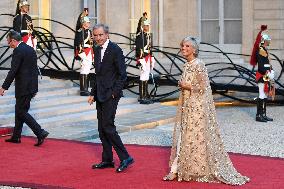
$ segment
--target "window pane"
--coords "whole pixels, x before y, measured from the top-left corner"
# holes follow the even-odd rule
[[[218,21],[202,21],[201,26],[201,37],[203,42],[213,43],[214,44],[218,44],[219,42],[219,25]]]
[[[231,18],[238,18],[238,19],[242,18],[242,0],[224,0],[224,16],[225,20],[227,18],[233,19]]]
[[[242,42],[242,22],[240,21],[225,21],[224,41],[225,44],[241,44]]]
[[[97,0],[88,0],[89,16],[91,20],[91,23],[96,24],[98,22],[97,17],[98,16],[97,13],[98,8],[97,7]]]
[[[218,19],[219,17],[219,0],[201,0],[201,18],[204,19]]]

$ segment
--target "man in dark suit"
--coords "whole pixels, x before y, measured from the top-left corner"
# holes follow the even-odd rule
[[[95,164],[91,167],[94,169],[113,168],[114,166],[112,148],[113,147],[121,161],[119,166],[116,170],[118,173],[124,171],[128,166],[134,162],[133,158],[128,153],[121,140],[121,139],[116,130],[116,126],[114,125],[114,121],[118,103],[122,95],[122,90],[126,81],[127,76],[124,56],[120,47],[109,40],[109,27],[103,24],[97,24],[93,29],[94,38],[97,46],[94,50],[95,58],[95,66],[96,76],[94,85],[91,92],[91,95],[88,100],[91,105],[95,100],[96,103],[99,136],[103,147],[102,158],[102,162],[98,164]]]
[[[35,96],[38,91],[38,75],[37,58],[36,53],[33,48],[29,46],[23,42],[20,34],[13,30],[8,33],[7,37],[7,41],[10,47],[14,49],[11,64],[11,68],[0,90],[0,95],[3,96],[5,91],[9,88],[15,78],[15,96],[16,100],[15,111],[15,125],[12,137],[5,142],[21,143],[21,135],[23,123],[26,123],[32,130],[37,137],[37,142],[34,146],[39,146],[43,143],[45,138],[47,137],[49,133],[41,128],[41,127],[36,121],[28,112],[30,107],[30,103],[31,99]]]

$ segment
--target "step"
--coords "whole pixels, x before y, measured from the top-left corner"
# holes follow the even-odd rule
[[[159,104],[155,107],[151,106],[143,105],[143,108],[139,107],[139,111],[133,111],[126,114],[116,114],[115,124],[119,133],[131,132],[137,130],[141,130],[155,127],[173,122],[175,121],[176,108],[173,106],[163,106]],[[98,133],[96,116],[95,112],[92,112],[91,119],[87,120],[77,120],[71,123],[65,123],[61,122],[61,125],[57,127],[47,127],[46,129],[51,133],[50,136],[52,138],[61,138],[75,140],[84,141],[93,139],[98,137]],[[25,130],[25,134],[33,135],[30,130]]]
[[[52,97],[63,96],[68,96],[72,95],[74,96],[79,95],[79,88],[75,87],[72,87],[72,88],[56,90],[54,91],[45,91],[43,92],[39,91],[35,97],[34,99],[37,100],[47,99]],[[8,104],[16,101],[15,100],[14,94],[12,95],[5,95],[0,97],[0,104]]]
[[[39,100],[39,98],[36,98],[32,100],[31,105],[31,110],[33,109],[37,109],[49,107],[59,105],[69,104],[82,102],[83,103],[87,102],[87,97],[77,96],[57,96],[55,97],[51,97],[53,98]],[[15,104],[15,100],[12,101],[7,104],[5,104],[1,105],[0,113],[9,113],[14,112]]]
[[[68,82],[64,81],[60,82],[56,81],[58,82],[44,82],[43,84],[39,83],[39,90],[40,92],[47,91],[52,91],[64,88],[71,88],[73,87],[73,83],[69,81]],[[14,95],[15,91],[15,85],[14,87],[13,83],[7,91],[5,91],[5,95]]]
[[[48,118],[38,119],[38,123],[44,128],[49,131],[49,129],[54,129],[52,128],[58,127],[60,131],[61,129],[65,127],[71,128],[73,127],[78,128],[79,123],[81,123],[81,125],[91,125],[88,123],[92,122],[94,124],[90,124],[95,128],[97,127],[96,120],[97,119],[96,112],[95,108],[92,110],[90,110],[82,112],[74,113],[66,115],[61,115]],[[152,110],[160,106],[161,105],[157,103],[155,104],[147,105],[133,104],[119,105],[117,110],[116,117],[118,117],[121,115],[126,115],[126,116],[130,113],[143,111],[145,110],[152,109]],[[25,130],[25,134],[31,133],[30,129]],[[81,128],[79,130],[83,131]],[[68,132],[70,131],[68,128]],[[85,122],[87,123],[82,123]]]
[[[81,112],[89,111],[93,110],[94,107],[90,106],[87,102],[87,97],[85,101],[85,102],[74,103],[61,105],[61,104],[54,106],[38,109],[32,109],[28,112],[36,119],[43,119],[52,117],[57,116],[67,116],[74,113]],[[0,120],[1,118],[2,123],[6,124],[13,123],[14,121],[14,116],[15,116],[14,112],[9,112],[11,113],[7,113],[0,115]],[[122,99],[119,104],[128,105],[126,104],[131,104],[137,102],[137,98],[122,98]]]
[[[75,120],[79,120],[81,121],[97,119],[96,114],[95,106],[91,106],[93,109],[86,111],[70,114],[68,114],[56,116],[49,118],[44,118],[39,120],[39,123],[43,124],[41,125],[50,126],[48,125],[55,126],[59,126],[63,123],[72,123],[77,121]],[[137,104],[127,104],[125,105],[119,105],[117,110],[116,115],[118,115],[127,114],[132,112],[144,110],[150,108],[154,108],[158,106],[158,104],[154,104],[149,106],[148,107],[143,105]]]

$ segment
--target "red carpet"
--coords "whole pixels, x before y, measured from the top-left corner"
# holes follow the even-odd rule
[[[11,135],[13,131],[13,127],[0,127],[0,137],[3,136]]]
[[[166,147],[143,146],[135,145],[127,145],[128,150],[135,160],[135,163],[124,173],[119,174],[115,173],[115,169],[95,170],[91,170],[91,165],[95,162],[99,162],[101,155],[101,146],[97,144],[78,142],[63,140],[47,139],[43,146],[34,148],[35,138],[24,137],[21,144],[13,144],[4,142],[5,137],[0,138],[0,185],[7,185],[38,188],[47,188],[51,189],[60,188],[93,189],[97,188],[104,189],[148,189],[164,188],[195,189],[228,189],[232,188],[245,189],[277,189],[284,188],[284,159],[272,158],[234,154],[230,154],[231,159],[238,170],[243,174],[251,178],[251,182],[245,185],[234,187],[223,184],[212,184],[192,182],[168,182],[162,181],[162,177],[167,173],[170,149]],[[118,160],[115,156],[116,165],[118,165]]]

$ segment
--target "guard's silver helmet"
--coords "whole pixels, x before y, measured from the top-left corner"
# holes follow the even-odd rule
[[[30,6],[29,2],[26,0],[21,0],[19,4],[19,7],[26,6]]]
[[[143,23],[143,26],[148,26],[146,25],[150,26],[150,21],[149,20],[145,20]]]
[[[271,41],[271,39],[269,35],[265,33],[262,33],[261,36],[261,43],[264,43],[264,41]]]
[[[84,16],[81,20],[81,23],[87,23],[85,22],[90,23],[90,20],[88,16]]]

